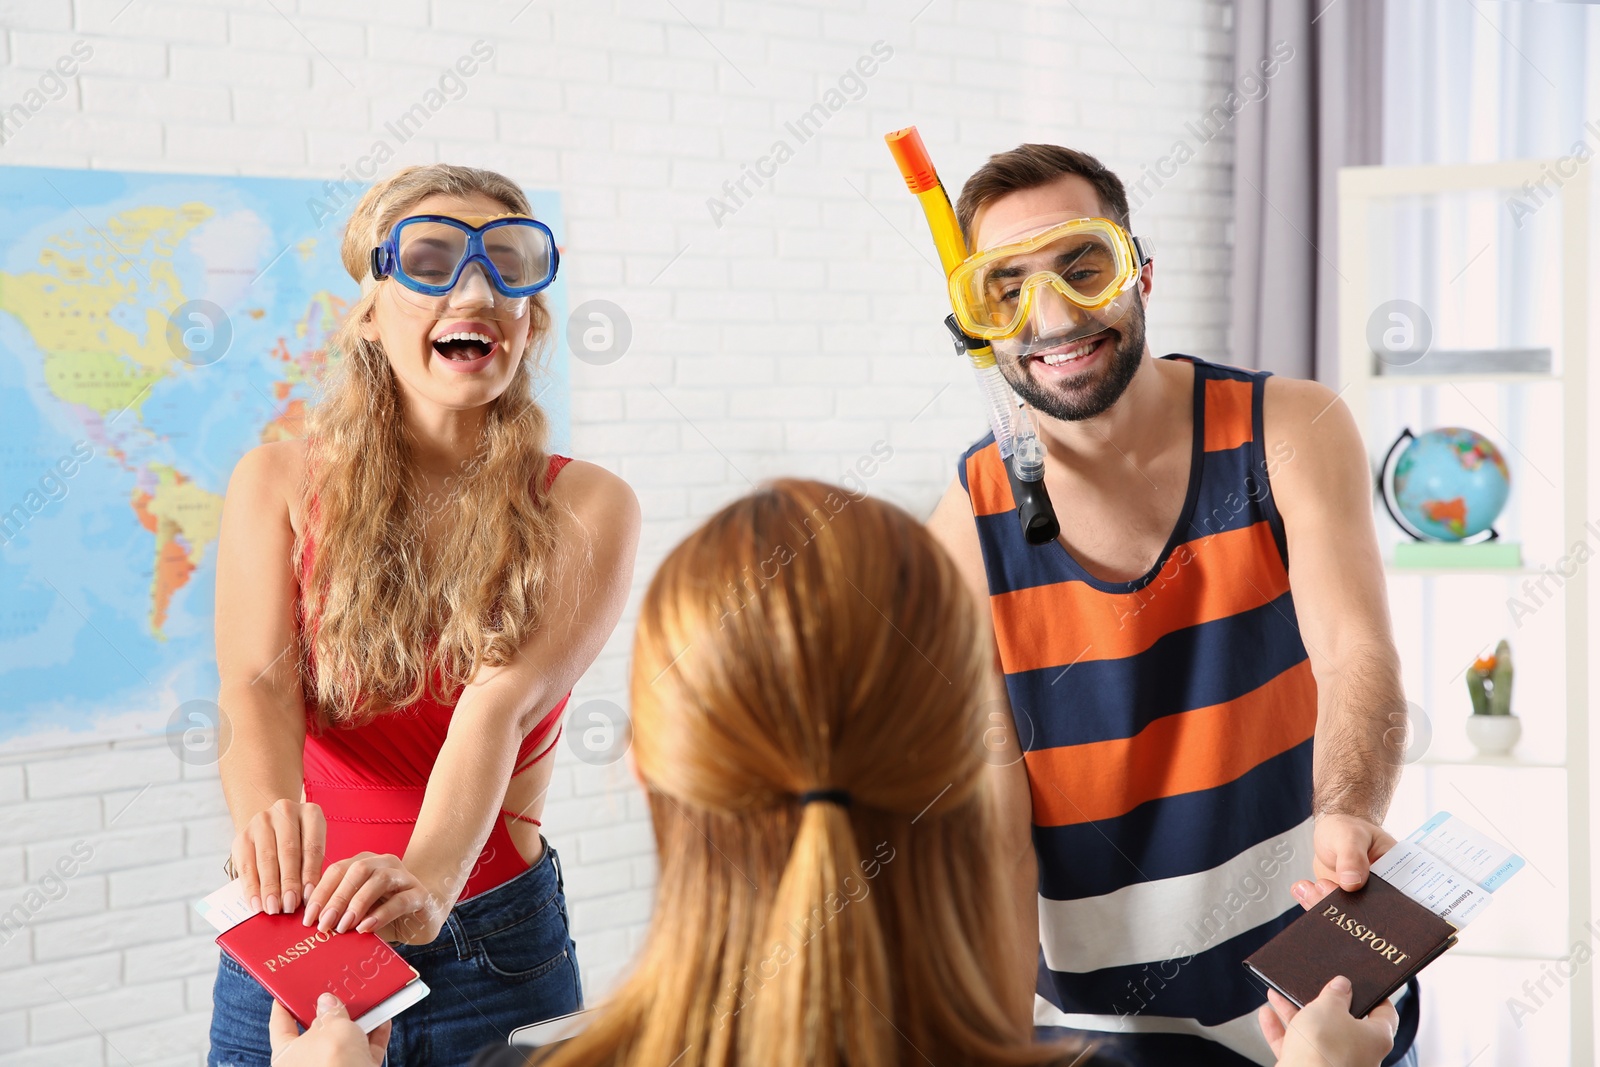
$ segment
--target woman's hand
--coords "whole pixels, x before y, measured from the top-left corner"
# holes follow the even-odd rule
[[[1378,1067],[1392,1046],[1399,1019],[1395,1007],[1385,999],[1363,1019],[1355,1019],[1350,1013],[1352,989],[1348,978],[1336,975],[1317,997],[1300,1010],[1274,990],[1268,990],[1268,1004],[1258,1009],[1258,1021],[1280,1067]]]
[[[426,945],[437,937],[448,914],[448,906],[394,855],[364,852],[329,865],[307,898],[305,925],[315,925],[323,931],[374,930],[387,941]]]
[[[280,798],[269,807],[256,813],[235,838],[231,852],[232,861],[244,883],[245,895],[252,905],[273,914],[294,912],[321,876],[326,842],[326,823],[319,805]]]
[[[269,1022],[273,1067],[379,1067],[383,1064],[392,1024],[386,1021],[366,1035],[350,1018],[345,1006],[334,994],[324,993],[318,998],[316,1019],[305,1033],[301,1034],[293,1017],[280,1003],[274,1001]]]

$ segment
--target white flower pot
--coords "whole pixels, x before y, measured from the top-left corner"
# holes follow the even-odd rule
[[[1466,731],[1469,738],[1480,754],[1487,756],[1502,756],[1508,754],[1521,736],[1521,723],[1519,717],[1512,715],[1503,716],[1470,714],[1467,718]]]

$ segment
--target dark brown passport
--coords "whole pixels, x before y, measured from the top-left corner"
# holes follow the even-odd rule
[[[1352,982],[1351,1014],[1361,1019],[1421,969],[1456,942],[1455,927],[1374,874],[1361,889],[1353,893],[1336,889],[1245,960],[1244,965],[1300,1008],[1317,997],[1330,979],[1342,974]]]

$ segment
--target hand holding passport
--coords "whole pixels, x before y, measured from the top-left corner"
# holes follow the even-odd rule
[[[320,993],[331,992],[344,1002],[352,1019],[367,1033],[423,998],[429,991],[416,972],[389,944],[373,933],[356,931],[338,933],[305,926],[298,912],[270,914],[251,906],[244,893],[242,881],[238,879],[196,903],[196,910],[220,932],[215,942],[282,1004],[302,1027],[309,1027],[317,1015],[316,1005]]]
[[[354,1024],[341,1001],[331,993],[319,995],[317,1019],[303,1031],[281,1003],[273,1002],[269,1023],[272,1067],[329,1067],[333,1065],[357,1065],[361,1067],[385,1067],[393,1023],[385,1022],[365,1034]]]
[[[1374,863],[1366,885],[1356,892],[1335,889],[1245,961],[1245,966],[1300,1008],[1316,997],[1334,975],[1345,975],[1352,984],[1351,1014],[1362,1018],[1426,965],[1457,942],[1457,933],[1491,900],[1491,894],[1524,864],[1524,860],[1448,813],[1442,811]]]

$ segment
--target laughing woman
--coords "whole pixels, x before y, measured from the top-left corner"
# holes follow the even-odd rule
[[[433,992],[395,1023],[388,1050],[402,1062],[458,1063],[515,1027],[578,1009],[582,998],[558,858],[538,830],[568,690],[593,661],[618,620],[630,585],[640,517],[630,487],[600,467],[547,453],[547,420],[532,391],[537,357],[553,333],[541,291],[556,275],[555,242],[516,185],[497,173],[442,164],[407,168],[366,192],[343,234],[342,260],[363,291],[333,342],[341,357],[325,397],[313,408],[307,439],[262,445],[239,461],[227,493],[219,551],[215,625],[225,727],[221,777],[236,831],[230,862],[266,912],[297,912],[322,929],[376,930],[416,967]],[[209,1063],[267,1067],[271,997],[224,954],[216,977]]]

